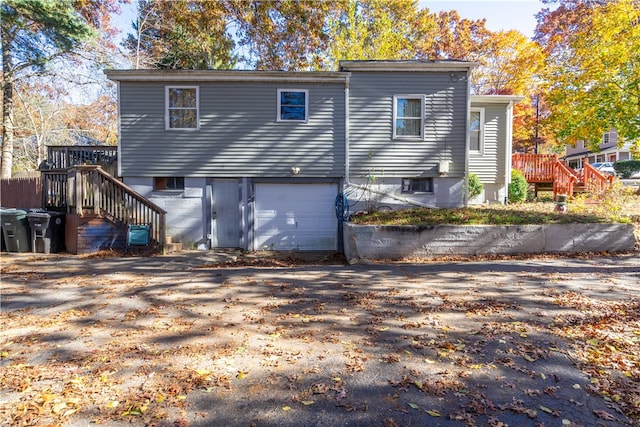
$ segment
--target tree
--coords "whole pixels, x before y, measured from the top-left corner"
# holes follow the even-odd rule
[[[119,12],[119,0],[3,0],[0,6],[0,31],[2,38],[2,153],[0,177],[10,177],[13,169],[14,134],[15,130],[14,113],[14,86],[18,77],[25,78],[30,73],[44,74],[52,71],[48,68],[54,61],[72,57],[80,52],[83,42],[89,40],[99,31],[107,36],[102,40],[109,40],[109,36],[113,34],[113,30],[110,26],[110,14]]]
[[[346,2],[342,0],[317,1],[313,0],[277,0],[269,1],[253,0],[249,1],[237,0],[232,2],[232,14],[240,45],[245,54],[241,60],[248,66],[260,70],[319,70],[327,68],[325,53],[331,43],[327,28],[328,19],[344,11]]]
[[[440,12],[437,18],[438,30],[436,35],[432,40],[423,40],[423,45],[419,50],[421,58],[438,60],[447,59],[473,61],[477,60],[477,55],[485,40],[490,36],[490,32],[485,26],[485,20],[474,20],[462,19],[456,10]]]
[[[413,59],[417,57],[417,47],[421,40],[427,39],[429,31],[432,38],[436,34],[437,24],[433,15],[429,16],[428,11],[419,11],[415,0],[404,0],[391,3],[383,0],[369,0],[367,1],[349,1],[345,10],[334,18],[330,19],[329,24],[331,42],[328,47],[329,62],[336,68],[340,60],[370,60],[379,59],[400,60]]]
[[[136,34],[130,34],[124,43],[125,47],[135,55],[136,69],[142,66],[158,68],[181,69],[232,69],[238,60],[233,54],[234,42],[226,30],[229,17],[229,3],[224,1],[162,1],[140,0],[138,4],[137,18],[133,25]]]
[[[479,66],[472,70],[472,91],[476,94],[510,94],[521,95],[526,98],[514,106],[513,142],[514,148],[519,151],[533,151],[534,147],[546,140],[547,136],[539,122],[539,118],[546,114],[539,89],[541,76],[545,66],[545,57],[544,53],[538,44],[528,39],[521,33],[514,30],[491,33],[484,38],[476,54]]]
[[[592,8],[605,4],[611,0],[541,0],[546,5],[558,5],[553,8],[543,8],[536,16],[538,24],[535,31],[534,40],[544,48],[548,55],[553,56],[555,52],[560,52],[564,51],[574,33],[582,28],[586,19],[590,16]]]
[[[548,99],[552,113],[549,117],[548,122],[561,144],[574,144],[580,140],[588,142],[592,148],[597,148],[603,133],[615,128],[618,132],[620,145],[626,141],[633,141],[640,145],[640,0],[618,0],[602,4],[596,4],[590,10],[589,17],[583,17],[562,52],[549,58],[549,94]]]

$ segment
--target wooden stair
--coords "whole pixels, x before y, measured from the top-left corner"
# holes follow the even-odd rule
[[[161,252],[182,250],[179,243],[167,242],[165,231],[165,211],[105,171],[98,165],[76,165],[63,170],[57,169],[42,170],[43,205],[46,210],[67,211],[66,237],[68,250],[73,253],[89,253],[107,249],[118,250],[129,250],[134,247],[127,245],[128,225],[150,225],[150,248],[158,248]]]
[[[614,178],[603,174],[589,164],[586,158],[584,162],[584,167],[580,174],[559,160],[556,154],[512,154],[512,168],[523,172],[528,183],[534,185],[535,196],[538,197],[538,191],[553,191],[554,201],[559,194],[573,196],[577,193],[583,193],[589,191],[602,192],[610,187]]]

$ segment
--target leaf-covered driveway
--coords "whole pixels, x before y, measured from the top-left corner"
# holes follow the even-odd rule
[[[261,262],[261,266],[219,265],[215,253],[185,253],[176,256],[149,258],[91,258],[11,254],[2,256],[2,310],[0,422],[6,426],[43,425],[85,426],[91,423],[113,426],[231,425],[280,426],[284,425],[443,426],[619,426],[640,424],[640,260],[634,256],[570,259],[543,258],[526,260],[359,265],[307,265]]]

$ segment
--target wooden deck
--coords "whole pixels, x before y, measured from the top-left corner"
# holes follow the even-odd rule
[[[554,154],[512,154],[512,168],[523,172],[528,183],[534,184],[536,195],[539,190],[552,189],[554,200],[558,194],[572,196],[577,192],[591,191],[596,192],[602,192],[609,188],[613,181],[614,177],[602,174],[599,170],[595,169],[585,160],[584,167],[580,173],[559,160],[558,156]]]

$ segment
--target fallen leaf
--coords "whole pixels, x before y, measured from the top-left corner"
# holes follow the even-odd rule
[[[439,417],[442,415],[436,410],[425,410],[426,413],[434,417]]]
[[[418,405],[414,403],[407,403],[409,407],[410,406],[412,408],[417,410],[418,408],[419,410],[419,405]]]
[[[545,412],[555,416],[559,416],[559,412],[542,405],[539,405],[540,409]]]
[[[287,406],[286,406],[282,407],[283,412],[284,411],[288,411],[291,410],[291,407]]]
[[[593,413],[600,418],[606,420],[616,420],[616,417],[609,413],[604,410],[594,410]]]
[[[306,406],[307,406],[311,405],[315,403],[315,401],[301,401],[301,403]]]

